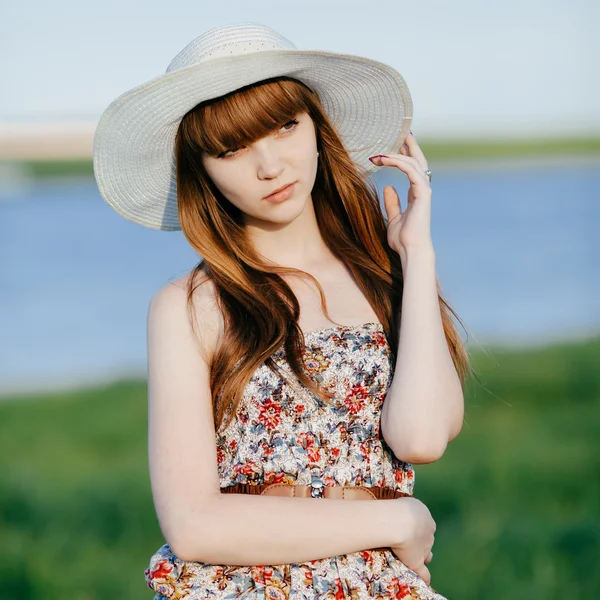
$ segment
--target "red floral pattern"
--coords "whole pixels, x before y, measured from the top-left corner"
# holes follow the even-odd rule
[[[260,413],[258,417],[258,421],[264,424],[267,428],[272,429],[278,426],[281,422],[281,405],[276,402],[271,398],[267,398],[262,404],[260,408]]]
[[[381,323],[366,323],[358,326],[337,326],[306,333],[303,360],[307,373],[329,393],[334,402],[325,404],[300,385],[292,386],[263,364],[259,366],[245,389],[242,403],[231,422],[216,433],[218,469],[221,485],[276,483],[308,485],[316,478],[327,486],[345,485],[386,486],[412,494],[414,485],[413,466],[397,459],[380,434],[379,423],[381,407],[392,378],[391,354]],[[407,568],[389,549],[369,550],[305,563],[248,567],[216,565],[179,560],[166,543],[152,556],[145,576],[147,585],[156,592],[154,600],[244,598],[248,600],[288,600],[292,598],[313,598],[317,600],[367,599],[446,600]],[[272,356],[278,366],[294,379],[282,349]]]

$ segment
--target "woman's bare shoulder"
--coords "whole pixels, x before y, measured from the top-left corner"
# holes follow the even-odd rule
[[[188,302],[188,293],[192,272],[169,282],[155,292],[151,300],[149,314],[160,312],[185,314],[188,321],[191,315],[194,320],[194,331],[200,346],[200,351],[209,365],[218,348],[223,336],[223,318],[217,302],[216,289],[213,281],[202,273],[196,275],[194,283],[193,304],[191,314]],[[190,332],[192,331],[190,322]]]

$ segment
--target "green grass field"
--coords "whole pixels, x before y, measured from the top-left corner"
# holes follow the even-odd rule
[[[600,336],[585,342],[563,344],[534,350],[471,352],[479,382],[471,380],[467,388],[465,425],[459,437],[450,444],[444,457],[435,464],[417,466],[415,495],[428,505],[438,525],[431,569],[433,586],[451,600],[600,599],[600,455]],[[152,599],[152,592],[145,587],[143,572],[151,555],[163,542],[153,510],[146,463],[146,383],[133,381],[73,393],[4,400],[0,405],[0,597],[4,600],[81,600]]]
[[[419,144],[429,161],[486,159],[495,158],[510,158],[515,159],[527,157],[542,157],[558,155],[600,156],[600,138],[593,137],[561,138],[541,140],[474,141],[470,140],[436,141],[419,140]],[[79,159],[75,160],[31,160],[18,163],[33,177],[93,176],[93,169],[91,159]]]

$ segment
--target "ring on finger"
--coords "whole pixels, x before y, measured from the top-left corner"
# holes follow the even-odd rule
[[[432,174],[431,170],[428,169],[424,171],[424,174],[428,176],[430,183],[432,179]]]

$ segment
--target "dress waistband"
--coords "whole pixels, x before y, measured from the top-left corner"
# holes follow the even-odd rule
[[[324,486],[323,484],[303,485],[277,484],[249,484],[237,483],[231,486],[221,488],[221,493],[235,493],[292,497],[342,499],[393,499],[412,495],[387,487],[343,486]]]

